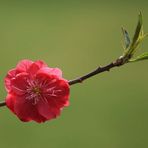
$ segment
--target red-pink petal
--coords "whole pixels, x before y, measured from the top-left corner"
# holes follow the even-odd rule
[[[5,78],[5,87],[7,91],[10,91],[11,89],[11,79],[15,77],[17,73],[16,70],[17,69],[13,69],[11,70],[10,70],[7,74]]]
[[[21,72],[26,72],[29,68],[33,62],[34,61],[28,60],[23,60],[21,61],[17,64],[16,69]]]
[[[60,115],[60,109],[58,108],[55,107],[57,106],[52,106],[48,104],[49,103],[43,100],[41,98],[37,105],[38,112],[48,120],[55,118]]]
[[[34,62],[35,64],[39,66],[39,68],[46,67],[48,66],[44,61],[38,60]]]
[[[21,73],[16,76],[16,77],[11,80],[11,90],[15,93],[19,95],[21,95],[25,94],[28,84],[27,80],[29,79],[29,75],[26,73]]]
[[[48,99],[46,100],[53,100],[57,105],[57,106],[61,107],[70,105],[69,104],[69,95],[70,91],[68,82],[66,81],[68,80],[65,80],[54,75],[51,75],[43,73],[38,73],[36,79],[38,79],[38,81],[42,82],[42,92],[44,97]],[[54,91],[56,96],[50,96],[48,92],[49,89],[50,91],[50,88],[54,88]]]
[[[49,93],[46,94],[45,92],[44,95],[50,103],[52,100],[56,105],[57,106],[61,108],[61,107],[68,106],[69,104],[69,92],[70,92],[69,88],[68,83],[63,80],[57,80],[56,84],[55,85],[56,87],[54,91],[55,91],[55,96],[51,97],[47,94]]]
[[[35,75],[38,71],[39,70],[43,67],[44,67],[48,66],[42,61],[37,61],[33,63],[32,63],[28,69],[27,71],[31,76]]]
[[[52,75],[55,75],[59,77],[62,77],[62,71],[58,68],[54,68],[45,67],[41,68],[38,72],[39,73],[44,73]]]
[[[29,102],[29,100],[28,100],[24,97],[20,97],[16,96],[16,102],[14,108],[14,110],[16,114],[19,118],[21,120],[25,122],[33,120],[39,123],[41,122],[45,122],[46,120],[46,118],[38,113],[38,111],[36,107],[36,106]]]
[[[10,93],[12,94],[8,94],[6,98],[6,104],[9,109],[13,112],[15,113],[14,109],[15,99],[16,101],[14,94]]]
[[[57,75],[58,77],[62,77],[62,71],[58,68],[52,68],[52,69],[49,74],[53,75]]]

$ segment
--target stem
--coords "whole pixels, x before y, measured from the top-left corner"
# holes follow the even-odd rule
[[[107,65],[102,67],[100,66],[96,69],[91,72],[84,75],[75,79],[71,80],[68,81],[69,85],[73,85],[79,83],[81,83],[85,80],[98,74],[106,71],[108,71],[112,68],[115,67],[119,66],[118,67],[124,64],[125,64],[125,60],[122,56],[121,58],[119,58],[115,61]]]
[[[6,106],[6,102],[4,101],[2,102],[0,102],[0,107]]]

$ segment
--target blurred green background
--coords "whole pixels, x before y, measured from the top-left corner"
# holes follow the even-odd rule
[[[126,27],[132,36],[137,20],[139,9],[143,14],[145,32],[148,32],[148,1],[144,0],[126,0],[122,1],[117,0],[107,1],[103,0],[93,1],[94,0],[86,1],[70,0],[48,1],[10,0],[0,1],[0,80],[1,100],[5,99],[6,93],[4,89],[3,80],[8,70],[14,67],[20,59],[26,59],[36,60],[41,59],[47,62],[49,66],[62,68],[65,79],[71,79],[84,74],[94,69],[99,65],[107,64],[122,54],[122,41],[121,26]],[[109,148],[148,148],[148,68],[148,61],[144,61],[137,63],[129,64],[94,77],[86,81],[82,84],[78,84],[71,87],[70,107],[65,108],[61,116],[55,120],[50,121],[43,124],[38,124],[33,122],[27,123],[20,122],[6,107],[0,108],[0,148],[39,148],[43,147],[56,148]],[[143,51],[148,51],[148,38],[143,43],[141,47]]]

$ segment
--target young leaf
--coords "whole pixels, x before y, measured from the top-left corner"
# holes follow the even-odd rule
[[[142,41],[147,35],[148,34],[144,34],[143,29],[142,19],[142,15],[140,11],[138,18],[138,22],[135,30],[134,36],[132,42],[131,44],[130,42],[130,46],[127,41],[126,40],[126,46],[127,44],[126,48],[127,47],[123,54],[123,56],[125,60],[125,62],[135,61],[144,59],[148,56],[145,57],[144,55],[146,54],[139,56],[141,57],[134,58],[131,60],[130,60],[133,56],[137,50],[139,46]],[[125,35],[123,35],[127,38],[125,39],[127,40],[128,38],[128,34],[126,30],[124,28],[123,31]]]
[[[129,60],[129,62],[134,62],[144,60],[148,60],[148,53],[144,53],[136,57]]]
[[[139,15],[138,24],[137,25],[133,39],[131,47],[132,46],[135,44],[136,44],[137,41],[143,31],[142,28],[142,15],[140,11]]]
[[[124,37],[125,49],[127,49],[130,45],[130,38],[128,33],[127,30],[122,27],[123,37]]]

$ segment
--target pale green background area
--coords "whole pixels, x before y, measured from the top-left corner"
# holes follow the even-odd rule
[[[3,80],[8,70],[14,67],[20,59],[26,59],[36,60],[41,59],[47,62],[49,66],[62,68],[65,79],[71,79],[86,73],[100,65],[107,64],[122,54],[122,43],[121,26],[126,27],[132,36],[136,24],[138,12],[141,10],[143,14],[145,31],[148,32],[148,1],[144,0],[104,1],[80,1],[76,0],[58,1],[10,1],[0,1],[0,89],[1,91],[0,96],[2,101],[5,97],[6,93],[4,89]],[[38,124],[33,122],[29,123],[24,123],[20,121],[6,108],[0,108],[0,148],[75,148],[147,148],[148,146],[148,61],[144,61],[126,65],[94,77],[86,81],[82,84],[78,84],[71,87],[70,107],[65,108],[61,116],[55,120],[50,121],[43,124]],[[144,51],[148,50],[148,39],[145,39],[141,47]]]

